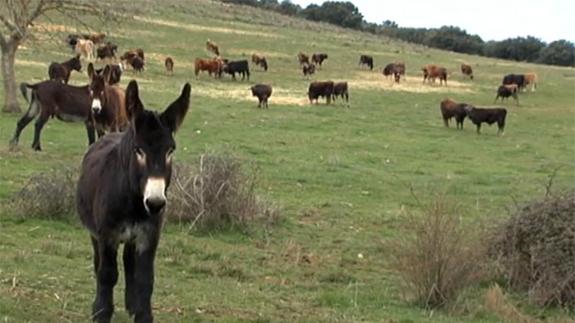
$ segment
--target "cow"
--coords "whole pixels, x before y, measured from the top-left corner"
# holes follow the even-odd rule
[[[326,97],[326,104],[330,104],[331,100],[334,90],[334,81],[318,81],[310,83],[308,90],[308,97],[311,105],[315,99],[317,105],[319,97]]]
[[[266,72],[268,69],[268,64],[265,56],[256,54],[252,54],[252,62],[257,66],[261,66]]]
[[[268,100],[272,93],[272,88],[270,85],[260,84],[256,84],[250,88],[252,93],[252,96],[256,96],[257,97],[259,102],[258,104],[258,108],[261,108],[265,105],[266,110],[268,107]]]
[[[297,54],[297,56],[299,64],[301,65],[308,64],[310,63],[309,58],[309,56],[301,52]]]
[[[468,104],[464,103],[458,103],[453,100],[449,98],[445,98],[440,104],[440,109],[441,113],[444,123],[445,127],[449,127],[449,120],[454,117],[456,121],[456,129],[463,129],[463,124],[464,120],[467,115],[465,108]]]
[[[327,59],[328,57],[328,55],[324,53],[314,53],[312,56],[312,63],[319,65],[320,70],[323,62],[323,61]]]
[[[106,44],[97,48],[96,53],[96,58],[99,59],[103,60],[107,58],[114,59],[116,58],[117,46],[117,45],[110,43],[112,42],[107,42]]]
[[[391,63],[386,65],[382,71],[383,75],[387,78],[391,75],[393,75],[396,83],[400,83],[399,82],[402,75],[405,77],[405,64],[400,62],[394,62],[396,63]]]
[[[93,60],[94,44],[91,40],[80,39],[77,39],[77,41],[74,48],[76,54],[86,58],[88,60]]]
[[[126,63],[127,65],[132,67],[132,69],[138,72],[140,72],[144,70],[144,66],[145,64],[143,59],[139,56],[132,56],[126,60]]]
[[[221,59],[208,59],[196,58],[194,65],[194,73],[197,78],[200,71],[207,71],[210,76],[214,75],[214,77],[221,77],[223,63]]]
[[[502,81],[503,86],[504,85],[508,85],[513,84],[517,85],[518,89],[518,90],[522,90],[526,85],[525,79],[525,75],[521,74],[507,74],[509,75],[505,75]]]
[[[372,70],[373,70],[374,65],[373,64],[373,57],[371,56],[365,55],[361,55],[360,57],[359,64],[357,64],[361,66],[363,65],[367,65],[371,71]]]
[[[477,134],[480,134],[481,123],[486,123],[490,125],[497,122],[498,128],[498,136],[504,133],[506,115],[508,111],[504,108],[500,107],[489,107],[477,108],[470,105],[466,105],[465,110],[468,117],[476,126],[477,130]]]
[[[332,97],[334,101],[339,95],[342,99],[345,99],[346,103],[349,103],[348,82],[339,82],[334,84],[333,92]]]
[[[513,97],[517,105],[519,105],[519,102],[517,94],[519,90],[519,87],[515,84],[504,84],[506,85],[501,85],[497,90],[497,94],[495,98],[494,103],[501,97],[501,101],[510,97],[510,96]]]
[[[464,76],[468,76],[472,81],[474,79],[472,67],[470,65],[462,63],[461,66],[461,71]]]
[[[302,71],[304,76],[308,76],[314,74],[315,72],[315,65],[313,64],[304,64],[302,68]]]
[[[172,58],[170,57],[166,57],[164,64],[167,72],[169,75],[173,75],[174,62]]]
[[[531,87],[530,91],[532,92],[536,91],[537,84],[537,74],[532,72],[530,73],[528,73],[524,74],[524,84],[525,88],[530,85],[531,85]]]
[[[221,55],[220,54],[219,48],[217,44],[213,42],[209,39],[208,39],[206,43],[206,49],[210,52],[214,53],[217,56]]]
[[[423,84],[427,80],[434,83],[436,78],[439,78],[441,86],[444,82],[444,84],[447,85],[447,70],[443,67],[432,64],[430,64],[423,67],[422,66],[423,76]]]
[[[98,44],[102,42],[106,38],[106,34],[104,33],[92,33],[90,34],[83,34],[82,37],[83,39],[90,40],[95,44]]]
[[[224,62],[222,69],[223,72],[232,75],[232,77],[235,81],[235,74],[237,73],[242,75],[242,80],[243,80],[247,77],[248,82],[249,80],[250,74],[248,61],[246,60],[240,60],[238,61],[234,61]]]
[[[68,83],[72,69],[80,72],[82,67],[79,55],[76,56],[67,61],[62,63],[52,62],[49,67],[48,71],[49,79],[52,80],[59,80],[66,84]]]

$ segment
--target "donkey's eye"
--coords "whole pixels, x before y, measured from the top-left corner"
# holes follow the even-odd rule
[[[171,148],[170,147],[166,153],[166,159],[170,159],[171,158],[173,153],[174,153],[175,149],[176,148],[172,147]]]

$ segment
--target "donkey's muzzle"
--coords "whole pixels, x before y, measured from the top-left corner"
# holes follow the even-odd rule
[[[166,204],[166,200],[161,198],[149,198],[145,200],[145,204],[146,208],[151,215],[157,214],[161,212],[165,206]]]

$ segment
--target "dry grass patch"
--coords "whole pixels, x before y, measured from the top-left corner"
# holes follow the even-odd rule
[[[212,84],[208,87],[198,86],[193,90],[196,95],[203,96],[215,99],[227,99],[233,101],[238,101],[238,100],[254,102],[255,107],[257,104],[257,98],[252,96],[249,84],[239,85],[231,87],[227,84],[221,83],[223,84]],[[270,105],[278,104],[279,105],[293,105],[302,106],[309,104],[305,91],[301,93],[285,89],[274,87],[272,95],[269,100]]]
[[[485,294],[485,305],[487,309],[493,313],[500,319],[505,322],[530,323],[535,323],[539,321],[522,314],[513,304],[512,305],[504,294],[502,290],[498,285],[493,285],[495,286],[490,287]]]
[[[16,59],[15,62],[17,66],[28,66],[43,67],[48,68],[48,63],[35,61],[28,60]]]
[[[392,77],[386,78],[379,72],[359,72],[359,71],[353,74],[353,79],[349,80],[350,86],[350,90],[357,89],[374,89],[388,91],[397,91],[417,93],[443,93],[447,92],[454,93],[474,93],[469,84],[448,79],[447,86],[439,85],[439,80],[434,84],[427,83],[423,84],[421,75],[407,75],[406,79],[402,78],[400,83],[395,83]]]

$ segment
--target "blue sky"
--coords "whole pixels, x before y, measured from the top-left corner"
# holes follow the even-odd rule
[[[484,40],[500,40],[512,37],[532,35],[548,43],[560,39],[565,39],[575,42],[575,0],[477,0],[473,1],[459,0],[437,0],[433,1],[417,0],[351,0],[359,9],[366,21],[380,23],[387,19],[392,20],[404,27],[439,27],[443,25],[452,25],[460,27],[471,34],[477,34]],[[321,4],[325,1],[292,0],[293,3],[299,4],[304,7],[311,3]]]

